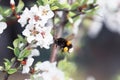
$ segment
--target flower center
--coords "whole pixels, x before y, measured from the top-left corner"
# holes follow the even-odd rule
[[[38,20],[42,20],[41,19],[39,16],[35,15],[34,18],[37,23]]]
[[[47,15],[48,11],[48,10],[43,9],[42,13],[43,17],[45,15]]]
[[[39,34],[39,30],[38,32],[34,26],[33,29],[34,30],[30,30],[31,34],[29,35],[37,36],[35,35]]]

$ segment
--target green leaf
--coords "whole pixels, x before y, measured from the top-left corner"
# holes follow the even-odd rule
[[[58,0],[48,0],[49,2],[49,4],[53,4],[54,2],[58,2]]]
[[[17,35],[19,40],[22,41],[23,41],[23,37],[21,35]]]
[[[25,58],[19,58],[16,60],[21,61],[25,60],[23,59]]]
[[[93,0],[93,3],[96,3],[97,1],[98,0]]]
[[[4,14],[2,13],[4,12],[2,7],[0,5],[0,14]]]
[[[15,39],[13,42],[13,44],[14,48],[18,47],[19,43],[19,39]]]
[[[21,0],[19,0],[19,2],[17,8],[17,12],[20,12],[23,8],[24,6],[24,2]]]
[[[69,17],[67,17],[69,22],[72,23],[73,23],[73,19],[72,18],[68,16]]]
[[[18,57],[20,53],[20,51],[18,47],[14,48],[14,53],[16,57]]]
[[[50,4],[51,5],[55,3],[56,1],[58,4],[58,0],[41,0],[42,3],[43,1],[43,5]],[[39,0],[38,2],[40,2]],[[57,6],[57,5],[56,4],[56,6]]]
[[[20,35],[18,35],[18,39],[21,41],[18,43],[27,43],[26,39],[22,36]]]
[[[12,68],[7,71],[9,73],[7,74],[12,74],[18,71],[16,70],[18,69]]]
[[[71,9],[71,5],[67,3],[62,3],[64,4],[59,4],[61,5],[60,8],[63,9],[68,8],[66,9]]]
[[[24,52],[22,53],[24,57],[28,57],[28,56],[31,52],[31,50],[24,50]]]
[[[15,58],[14,56],[11,60],[11,63],[15,62]]]
[[[49,1],[47,0],[42,0],[43,4],[45,5],[49,3]]]
[[[4,11],[4,15],[5,15],[9,16],[7,15],[11,14],[12,10],[11,12],[11,9],[8,9]]]
[[[75,16],[75,13],[70,11],[70,12],[67,14],[71,17]]]
[[[15,49],[9,46],[6,48],[13,50]]]
[[[5,70],[9,70],[11,66],[11,62],[7,59],[3,59],[5,60],[4,64],[5,68]]]
[[[55,10],[60,8],[58,6],[54,6],[50,8],[52,9],[50,10]]]
[[[82,0],[81,3],[81,5],[85,4],[89,1],[87,0]]]
[[[74,63],[67,61],[66,57],[65,59],[60,61],[58,64],[58,68],[65,72],[66,77],[67,76],[71,76],[71,72],[75,73],[74,72],[76,71],[76,67]],[[63,65],[64,65],[64,66],[63,67]]]
[[[75,3],[71,5],[71,9],[73,10],[77,8],[80,4],[77,2],[75,2]]]
[[[19,55],[19,59],[21,59],[27,57],[28,57],[31,52],[31,50],[23,49],[25,50],[21,51],[21,53]]]
[[[43,5],[43,1],[42,0],[38,0],[35,2],[39,5]]]

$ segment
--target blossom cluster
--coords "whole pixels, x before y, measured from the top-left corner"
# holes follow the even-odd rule
[[[25,73],[29,73],[30,69],[30,68],[32,65],[34,61],[33,55],[34,56],[39,56],[40,54],[38,50],[36,49],[34,49],[30,52],[32,53],[28,56],[27,60],[23,61],[26,63],[23,63],[23,68],[22,73],[24,74]]]
[[[25,9],[21,15],[20,14],[20,19],[18,19],[18,21],[21,25],[22,27],[26,27],[25,28],[22,33],[27,39],[28,44],[29,43],[36,42],[32,45],[36,46],[40,46],[41,48],[45,47],[43,48],[49,49],[50,44],[54,43],[53,42],[53,37],[51,33],[52,26],[50,26],[49,21],[54,15],[54,14],[51,10],[49,5],[41,6],[37,7],[39,6],[35,5],[34,6],[30,8],[30,10],[27,8],[25,8]],[[22,73],[29,73],[30,69],[30,68],[32,65],[34,61],[33,55],[34,56],[39,56],[40,53],[39,52],[37,49],[33,49],[32,51],[31,49],[31,54],[29,55],[25,61],[25,62],[23,60],[24,65],[23,63],[23,68]]]
[[[35,80],[39,80],[37,79],[42,80],[64,80],[64,74],[61,70],[56,67],[56,62],[50,63],[52,62],[46,61],[45,61],[41,63],[37,62],[39,63],[36,64],[35,71],[37,71],[36,74],[33,75],[33,79]],[[30,79],[25,79],[28,80],[32,80]]]
[[[26,9],[24,10],[22,15],[20,15],[20,19],[17,21],[22,25],[20,26],[25,27],[25,30],[22,32],[25,37],[26,35],[28,43],[31,43],[32,41],[36,41],[36,45],[41,47],[41,48],[43,47],[47,49],[49,48],[49,45],[53,43],[53,35],[52,37],[51,32],[52,26],[47,25],[50,18],[51,19],[54,15],[54,14],[50,8],[50,7],[49,5],[41,6],[37,7],[39,6],[35,5],[34,6],[30,8],[30,11],[28,8],[24,8]]]

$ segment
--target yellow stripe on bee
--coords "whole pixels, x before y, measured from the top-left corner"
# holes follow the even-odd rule
[[[68,46],[71,45],[71,41],[67,41],[66,45]]]
[[[64,47],[63,50],[64,52],[68,52],[68,47]]]

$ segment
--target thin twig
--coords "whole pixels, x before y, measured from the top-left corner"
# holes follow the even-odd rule
[[[64,28],[65,25],[67,20],[67,16],[68,12],[64,11],[63,13],[63,17],[62,15],[60,23],[58,26],[60,27],[56,28],[55,29],[55,33],[57,29],[57,34],[52,35],[54,36],[54,38],[58,37],[57,38],[62,36]],[[52,62],[56,61],[56,60],[58,49],[56,46],[56,44],[53,44],[52,49],[52,50],[50,58],[50,62]],[[55,24],[54,27],[56,27]]]
[[[3,80],[8,80],[9,75],[6,71],[6,73]]]

